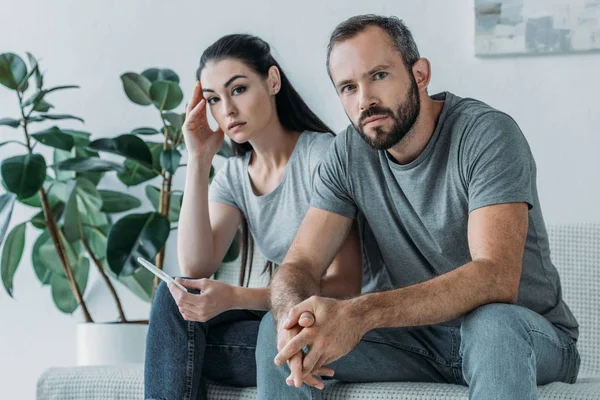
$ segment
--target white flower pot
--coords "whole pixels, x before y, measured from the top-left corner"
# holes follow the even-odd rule
[[[108,365],[138,363],[144,363],[146,338],[148,327],[147,321],[140,323],[81,323],[77,325],[76,332],[76,343],[77,365],[81,366],[92,365]]]

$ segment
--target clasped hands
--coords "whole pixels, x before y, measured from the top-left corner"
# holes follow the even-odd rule
[[[277,343],[278,353],[274,361],[277,366],[287,362],[292,373],[286,378],[286,383],[290,386],[300,387],[303,382],[310,386],[320,389],[324,388],[323,382],[317,377],[322,376],[334,376],[334,369],[324,367],[350,352],[358,344],[365,333],[361,319],[353,311],[350,301],[313,296],[290,309],[287,316],[287,320],[283,318],[277,323]]]

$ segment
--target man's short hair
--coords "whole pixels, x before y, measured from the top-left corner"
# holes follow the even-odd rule
[[[410,31],[402,20],[394,16],[389,17],[372,14],[360,15],[349,18],[338,25],[331,34],[327,50],[327,69],[330,76],[329,65],[330,57],[333,47],[338,43],[354,37],[365,30],[369,27],[374,26],[379,27],[389,34],[393,42],[396,49],[400,54],[407,69],[410,69],[420,57],[417,46]]]

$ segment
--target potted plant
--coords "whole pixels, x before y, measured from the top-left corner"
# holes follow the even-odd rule
[[[0,146],[11,144],[25,147],[16,155],[2,160],[0,167],[3,185],[8,193],[0,195],[0,242],[4,242],[0,264],[2,282],[8,294],[13,297],[13,279],[23,255],[27,224],[40,231],[31,251],[32,264],[40,284],[50,286],[53,300],[60,311],[70,314],[80,307],[84,321],[77,329],[78,364],[99,364],[142,361],[147,323],[127,319],[113,281],[122,283],[145,301],[151,301],[155,285],[153,274],[134,263],[135,257],[156,258],[156,264],[162,268],[165,255],[164,246],[176,223],[183,193],[171,190],[172,179],[178,167],[184,145],[181,131],[184,115],[169,112],[178,106],[183,98],[176,74],[169,70],[150,69],[141,74],[124,74],[121,79],[127,96],[138,104],[155,105],[162,122],[161,129],[138,128],[127,134],[91,141],[90,133],[56,126],[33,132],[32,126],[43,121],[84,120],[76,116],[49,113],[53,106],[46,100],[53,91],[78,88],[74,85],[45,88],[43,76],[35,58],[27,53],[30,69],[16,53],[0,54],[0,83],[16,93],[21,115],[17,118],[0,118],[0,126],[23,131],[23,142],[16,139],[3,142]],[[95,323],[84,298],[90,268],[96,268],[109,289],[118,314],[117,323]],[[161,188],[146,185],[146,194],[156,210],[145,213],[130,213],[113,223],[111,214],[129,212],[141,206],[140,199],[123,192],[99,189],[98,185],[106,173],[116,171],[117,178],[127,186],[135,186],[161,176]],[[37,214],[15,226],[6,237],[15,202],[41,209]],[[36,148],[38,144],[51,147],[53,161],[49,163]],[[99,152],[107,152],[125,157],[122,163],[101,159]],[[161,142],[143,141],[140,136],[161,135]],[[239,251],[235,242],[226,257],[235,259]],[[230,156],[231,149],[226,145],[220,154]]]

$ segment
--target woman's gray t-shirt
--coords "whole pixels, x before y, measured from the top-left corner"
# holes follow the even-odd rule
[[[309,207],[314,178],[318,166],[334,139],[333,135],[325,133],[303,132],[299,137],[286,167],[281,181],[275,189],[267,194],[259,196],[254,194],[248,173],[248,166],[251,154],[250,152],[243,156],[229,158],[225,164],[217,173],[209,188],[209,201],[227,204],[239,209],[247,220],[249,228],[257,247],[267,259],[277,264],[281,264]]]

